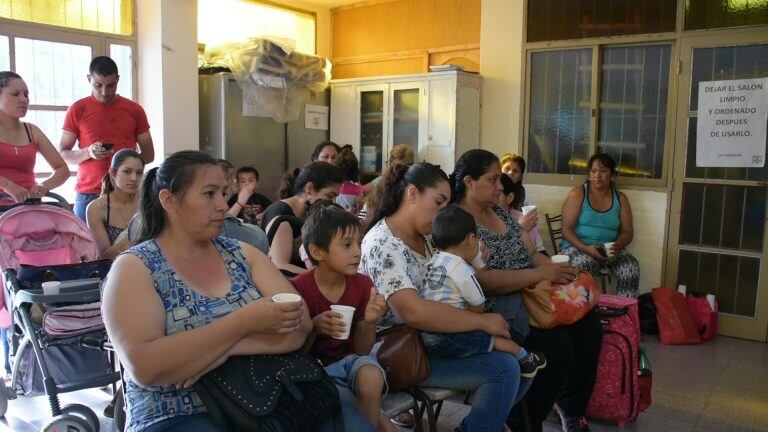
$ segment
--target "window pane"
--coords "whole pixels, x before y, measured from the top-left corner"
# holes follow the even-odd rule
[[[619,175],[627,177],[662,178],[669,77],[669,65],[671,49],[669,45],[649,46],[602,48],[600,111],[600,124],[598,136],[598,151],[611,155],[617,162]]]
[[[720,312],[751,317],[755,315],[759,279],[760,259],[756,258],[685,250],[681,249],[679,253],[679,264],[678,283],[687,285],[689,291],[693,290],[701,293],[714,294],[719,304]]]
[[[134,99],[133,94],[133,59],[132,46],[124,45],[110,44],[110,57],[114,60],[117,65],[120,78],[119,82],[118,93],[122,96],[130,99]]]
[[[303,53],[315,54],[315,15],[245,0],[198,0],[198,42],[208,45],[214,45],[226,42],[246,40],[250,37],[271,36],[296,40],[296,50]]]
[[[685,30],[692,30],[768,24],[768,0],[686,0]]]
[[[90,46],[79,45],[21,38],[15,38],[16,72],[23,77],[29,87],[30,95],[30,103],[34,105],[49,105],[68,106],[77,99],[87,96],[90,92],[86,77],[92,56]]]
[[[26,115],[22,120],[36,125],[40,128],[53,145],[58,148],[58,143],[60,142],[65,115],[66,111],[34,110],[29,110]],[[43,157],[38,153],[35,166],[36,173],[53,171]],[[77,170],[77,165],[72,165],[69,169],[74,172]]]
[[[693,111],[697,110],[698,104],[698,86],[701,81],[744,79],[768,77],[768,44],[755,45],[733,46],[710,48],[698,48],[693,51],[691,88],[689,109]]]
[[[0,71],[6,71],[10,70],[10,55],[9,38],[8,36],[0,35]]]
[[[686,182],[683,187],[683,196],[680,235],[680,244],[748,250],[758,252],[762,251],[766,216],[766,189],[762,187],[752,187],[698,184]]]
[[[671,32],[675,30],[676,0],[537,0],[529,1],[527,16],[527,40],[531,42],[633,34]]]
[[[126,35],[133,35],[133,0],[60,0],[56,1],[44,0],[5,0],[0,2],[0,17],[70,28]]]
[[[573,174],[586,172],[585,166],[588,155],[590,116],[592,49],[539,52],[531,54],[530,115],[528,141],[529,171],[539,173]]]

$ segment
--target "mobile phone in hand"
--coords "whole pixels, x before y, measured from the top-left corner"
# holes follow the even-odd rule
[[[101,143],[101,147],[106,150],[110,150],[114,147],[114,143]]]

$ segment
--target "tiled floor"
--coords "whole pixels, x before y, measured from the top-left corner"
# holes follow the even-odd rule
[[[628,425],[625,431],[702,432],[725,432],[768,431],[768,344],[721,337],[712,342],[695,346],[667,346],[659,344],[656,338],[646,338],[645,344],[654,370],[653,405],[645,412],[640,414],[637,421]],[[41,397],[18,399],[10,402],[7,416],[0,420],[0,431],[36,432],[50,417],[46,399]],[[99,390],[89,390],[62,396],[62,403],[81,403],[92,406],[98,414],[109,401],[109,396]],[[439,431],[452,432],[468,411],[468,407],[450,400],[445,405],[439,420]],[[592,422],[591,428],[594,432],[621,431],[615,424]],[[545,424],[544,430],[548,432],[560,431],[559,423],[551,416]],[[102,431],[113,431],[112,421],[100,415]]]

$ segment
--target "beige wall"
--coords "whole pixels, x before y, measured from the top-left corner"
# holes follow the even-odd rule
[[[499,155],[510,151],[522,154],[523,146],[520,137],[521,120],[524,114],[524,95],[521,90],[524,77],[523,58],[524,0],[482,0],[480,72],[483,76],[483,101],[481,146]],[[628,249],[634,254],[640,263],[641,269],[640,291],[644,292],[661,284],[665,252],[665,241],[668,193],[661,191],[634,190],[625,188],[621,190],[626,193],[632,207],[635,232],[634,240]],[[527,200],[539,207],[539,226],[546,245],[551,250],[544,214],[560,214],[562,204],[570,188],[566,187],[526,184]]]
[[[524,0],[483,0],[481,14],[480,72],[483,77],[481,147],[499,154],[511,151],[521,152],[521,145],[518,141],[519,121],[522,114],[521,108],[522,54],[524,14]]]

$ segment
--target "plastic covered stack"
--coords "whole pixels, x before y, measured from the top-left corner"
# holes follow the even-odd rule
[[[322,91],[327,87],[331,77],[331,62],[322,57],[294,52],[293,41],[278,39],[252,38],[245,42],[224,44],[206,50],[205,56],[207,64],[224,66],[230,69],[243,92],[244,98],[244,115],[270,117],[279,122],[287,122],[298,118],[301,105],[299,97],[300,92],[304,87],[314,91]]]

